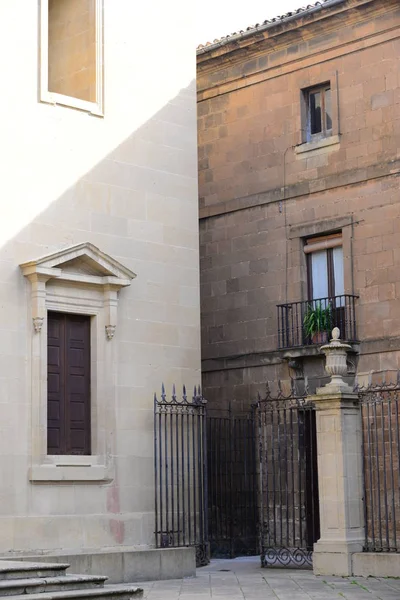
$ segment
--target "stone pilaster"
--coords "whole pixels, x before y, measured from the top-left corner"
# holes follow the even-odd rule
[[[314,545],[313,566],[315,574],[347,576],[352,574],[352,554],[362,551],[364,540],[364,518],[363,509],[361,413],[358,403],[358,396],[342,381],[342,375],[346,374],[346,352],[349,346],[340,342],[338,330],[334,330],[332,342],[321,349],[327,356],[327,372],[332,376],[332,380],[327,386],[318,389],[316,394],[310,398],[316,407],[320,520],[321,536],[319,541]]]

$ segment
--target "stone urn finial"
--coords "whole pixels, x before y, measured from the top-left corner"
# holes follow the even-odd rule
[[[325,370],[331,377],[331,381],[325,386],[317,391],[320,393],[341,392],[351,393],[353,389],[344,382],[343,377],[347,375],[347,362],[346,364],[347,353],[351,348],[350,344],[343,343],[340,339],[340,331],[336,326],[332,331],[332,338],[330,342],[319,349],[325,354],[326,358]]]

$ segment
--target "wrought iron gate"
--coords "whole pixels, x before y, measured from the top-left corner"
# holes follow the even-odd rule
[[[234,556],[255,554],[260,548],[262,566],[311,566],[313,544],[319,537],[319,516],[315,414],[314,408],[304,397],[286,396],[280,391],[277,397],[272,397],[267,387],[266,397],[255,404],[251,416],[234,416],[230,410],[223,413],[207,415],[206,404],[199,389],[195,389],[193,397],[189,400],[184,387],[182,398],[178,400],[174,388],[171,399],[167,399],[163,385],[160,400],[155,396],[154,407],[155,536],[157,548],[195,546],[197,567],[209,563],[209,547],[214,556]]]
[[[208,484],[208,510],[210,551],[212,557],[232,557],[247,555],[255,555],[258,551],[257,528],[257,494],[255,437],[253,415],[243,416],[233,415],[230,407],[224,411],[209,411],[207,418]]]
[[[266,567],[271,565],[306,567],[312,565],[312,554],[313,544],[319,539],[319,516],[315,408],[303,398],[294,395],[286,396],[280,391],[277,397],[272,397],[268,388],[266,397],[255,404],[255,411],[258,428],[260,505],[260,530],[261,564]]]
[[[154,402],[154,462],[155,484],[155,530],[156,544],[158,548],[193,546],[196,548],[196,562],[198,567],[209,563],[208,543],[207,502],[206,426],[206,402],[201,395],[200,388],[195,390],[192,398],[188,399],[185,388],[181,399],[177,399],[174,386],[171,400],[167,399],[163,385],[160,401],[155,395]]]
[[[384,383],[355,388],[359,395],[361,407],[363,452],[365,528],[365,537],[364,552],[400,552],[400,372],[397,381],[393,383]]]

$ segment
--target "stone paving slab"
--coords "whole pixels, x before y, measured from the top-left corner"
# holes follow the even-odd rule
[[[350,577],[352,578],[326,577],[315,577],[311,571],[303,570],[269,568],[261,569],[258,556],[231,560],[213,560],[209,566],[197,570],[196,578],[152,582],[140,584],[144,591],[144,599],[149,600],[207,600],[211,598],[218,600],[384,600],[400,600],[400,579]]]

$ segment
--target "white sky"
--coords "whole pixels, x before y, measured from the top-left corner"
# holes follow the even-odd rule
[[[263,22],[264,20],[284,14],[294,9],[299,8],[314,2],[314,0],[203,0],[197,4],[196,45],[203,44],[208,41],[212,42],[215,38],[219,38],[252,25]]]

